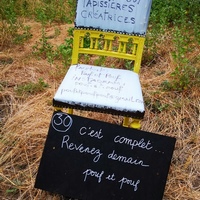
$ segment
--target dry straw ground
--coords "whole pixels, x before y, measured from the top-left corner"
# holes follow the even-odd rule
[[[50,65],[45,59],[39,59],[31,54],[33,45],[41,36],[41,29],[40,24],[28,21],[27,24],[31,26],[32,38],[22,45],[17,45],[0,52],[0,78],[3,89],[0,89],[0,176],[0,199],[5,200],[17,199],[20,200],[27,200],[31,199],[38,200],[56,200],[63,198],[40,190],[34,189],[34,183],[48,128],[53,109],[51,102],[57,87],[65,73],[62,63],[58,60],[53,64]],[[170,73],[174,70],[175,66],[170,52],[170,48],[165,47],[169,41],[165,41],[160,48],[160,54],[151,62],[142,66],[141,75],[141,81],[143,89],[144,97],[147,103],[145,118],[142,122],[142,130],[153,132],[159,134],[176,137],[177,141],[171,165],[167,183],[163,200],[200,200],[200,119],[199,84],[190,91],[178,92],[164,91],[160,88],[160,84],[165,80],[170,78]],[[16,96],[15,87],[23,83],[33,82],[37,82],[39,78],[43,78],[44,82],[50,86],[42,92],[32,95],[21,97]],[[66,33],[67,29],[66,25],[53,25],[46,28],[48,37],[52,35],[56,27],[61,30],[59,37],[52,37],[51,42],[56,45],[60,45],[66,37]],[[84,116],[106,121],[117,124],[121,123],[121,119],[115,116],[76,111],[76,113]],[[200,51],[199,46],[193,50],[191,57],[199,55]]]

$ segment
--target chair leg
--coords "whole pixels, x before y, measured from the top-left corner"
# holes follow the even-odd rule
[[[73,114],[73,109],[68,108],[67,113],[69,114]],[[59,107],[54,107],[55,111],[61,111],[63,109]]]
[[[140,129],[141,128],[141,124],[140,121],[142,120],[132,118],[132,122],[130,124],[129,121],[129,117],[125,117],[123,122],[123,126],[126,127],[128,127],[136,129]]]
[[[67,113],[69,114],[73,114],[73,109],[72,108],[68,108]]]
[[[124,117],[123,124],[124,127],[129,127],[129,117]]]
[[[141,129],[141,124],[139,119],[133,119],[133,120],[130,125],[130,128],[139,129]]]
[[[61,111],[63,109],[59,107],[54,107],[54,110],[57,111]]]

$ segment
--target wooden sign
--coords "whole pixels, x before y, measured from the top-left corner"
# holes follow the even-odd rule
[[[78,0],[77,9],[76,21],[75,22],[77,27],[90,27],[105,30],[124,32],[131,34],[135,34],[144,35],[146,32],[147,26],[148,24],[152,0],[122,0],[124,1],[118,0]]]
[[[98,121],[67,114],[62,112],[54,112],[52,118],[46,142],[40,164],[36,180],[35,187],[44,190],[70,197],[82,200],[145,200],[161,200],[163,196],[165,185],[172,156],[176,139],[174,138],[146,132]]]

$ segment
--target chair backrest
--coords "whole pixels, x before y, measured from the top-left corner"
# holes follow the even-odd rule
[[[121,32],[133,35],[134,34],[141,35],[145,35],[146,33],[151,8],[152,0],[78,0],[76,13],[76,17],[75,24],[77,27],[92,28],[101,30],[106,31],[110,31]]]
[[[76,28],[74,32],[74,40],[73,47],[72,64],[78,64],[79,54],[90,54],[102,56],[113,57],[132,61],[133,67],[132,68],[134,72],[139,73],[141,63],[142,55],[147,27],[151,8],[152,0],[91,0],[78,0],[77,3],[76,18],[75,22]]]
[[[109,32],[107,32],[95,30],[75,29],[74,32],[73,53],[72,56],[72,64],[77,64],[79,60],[79,54],[89,54],[102,56],[113,57],[121,59],[124,59],[133,61],[133,71],[137,73],[139,73],[140,68],[143,49],[145,39],[144,37],[125,34]],[[87,45],[86,43],[87,40]]]

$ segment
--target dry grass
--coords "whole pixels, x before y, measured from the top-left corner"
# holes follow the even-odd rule
[[[33,199],[58,200],[62,198],[33,188],[37,171],[49,125],[50,120],[53,110],[51,103],[52,98],[59,83],[63,76],[55,65],[62,66],[59,62],[53,65],[49,65],[45,60],[37,60],[30,55],[31,47],[38,38],[38,34],[37,23],[31,23],[33,38],[27,43],[20,46],[14,47],[6,52],[2,52],[3,56],[12,58],[14,62],[0,65],[0,79],[4,85],[4,89],[0,91],[0,132],[0,198],[4,200],[20,199],[18,200]],[[142,130],[148,131],[160,134],[176,137],[177,141],[171,165],[167,183],[163,200],[200,200],[200,117],[199,86],[191,90],[180,93],[161,90],[160,85],[169,75],[174,69],[174,64],[168,51],[163,49],[165,55],[156,57],[156,62],[142,68],[141,73],[141,80],[143,88],[144,96],[148,103],[144,120],[142,122]],[[36,81],[41,77],[51,86],[44,92],[24,98],[18,98],[13,90],[17,84],[32,81]],[[84,112],[77,111],[78,114],[88,117],[106,121],[112,123],[121,123],[121,119],[115,116]],[[54,42],[57,44],[63,43],[63,39],[66,35],[66,27],[59,27],[61,29],[61,34]],[[196,48],[195,54],[199,54],[200,50]],[[54,29],[50,27],[49,34]]]

